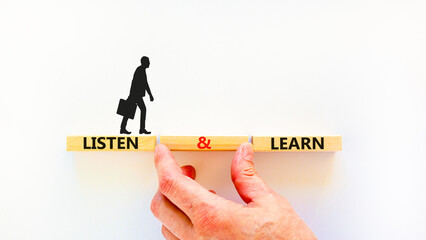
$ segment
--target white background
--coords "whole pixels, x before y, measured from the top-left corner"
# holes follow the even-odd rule
[[[148,79],[156,101],[147,103],[147,128],[156,134],[175,135],[343,135],[343,153],[255,153],[255,163],[260,174],[272,188],[287,198],[320,239],[425,239],[426,165],[426,79],[426,3],[420,0],[300,1],[95,1],[2,1],[0,5],[0,129],[0,239],[161,239],[160,224],[150,213],[149,204],[157,186],[152,152],[138,153],[78,153],[66,152],[66,135],[118,134],[121,117],[115,114],[119,98],[127,98],[133,73],[143,55],[150,56],[151,66],[147,71]],[[230,164],[233,152],[195,153],[175,152],[175,156],[181,164],[193,164],[197,170],[197,180],[223,197],[241,202],[230,181]],[[136,119],[129,122],[128,129],[137,133],[139,117],[138,111]]]

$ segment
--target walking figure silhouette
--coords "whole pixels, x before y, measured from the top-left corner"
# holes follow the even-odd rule
[[[129,96],[126,101],[121,100],[116,114],[122,115],[123,117],[121,124],[120,134],[130,134],[131,132],[127,131],[126,128],[127,122],[129,118],[133,119],[136,108],[137,105],[141,112],[140,123],[140,127],[139,134],[148,134],[152,133],[145,129],[146,111],[146,107],[143,99],[146,91],[150,97],[150,101],[154,101],[154,98],[152,94],[147,80],[146,69],[149,68],[150,64],[149,58],[144,55],[141,59],[141,64],[135,71],[132,82]]]

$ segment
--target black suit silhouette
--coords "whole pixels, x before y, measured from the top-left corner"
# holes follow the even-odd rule
[[[150,132],[146,131],[145,127],[146,111],[146,107],[144,103],[143,99],[146,91],[149,95],[152,102],[154,99],[151,92],[149,85],[147,81],[146,68],[149,68],[150,63],[149,58],[144,56],[141,60],[141,66],[137,67],[134,74],[131,87],[129,97],[127,98],[127,102],[137,104],[141,111],[140,128],[139,134],[143,133],[150,134]],[[126,129],[127,122],[129,117],[123,117],[120,133],[131,134]]]

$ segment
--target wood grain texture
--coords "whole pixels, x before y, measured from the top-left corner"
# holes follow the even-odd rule
[[[330,151],[342,151],[342,136],[254,136],[253,141],[254,151],[267,152],[307,152]]]
[[[160,143],[166,145],[170,150],[181,151],[234,151],[243,143],[249,142],[249,136],[160,136]],[[205,143],[208,143],[208,140],[211,140],[209,145],[210,149],[205,148],[201,149],[197,146],[200,142],[200,137],[206,137]],[[203,147],[206,145],[202,144],[199,146]]]
[[[126,136],[120,135],[122,136],[67,136],[67,151],[153,151],[155,147],[156,143],[156,136]]]

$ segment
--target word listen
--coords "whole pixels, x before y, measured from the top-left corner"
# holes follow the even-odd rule
[[[84,149],[134,149],[138,149],[138,138],[133,139],[129,137],[90,137],[91,139],[91,143],[88,143],[87,138],[89,137],[84,137],[83,139],[83,143]]]
[[[156,136],[67,136],[67,150],[70,151],[153,151],[155,147],[156,141]]]
[[[320,137],[319,141],[317,137],[301,137],[299,138],[300,142],[299,143],[298,138],[294,137],[290,137],[290,141],[288,137],[280,137],[279,140],[279,144],[275,145],[275,138],[271,136],[271,150],[293,150],[291,149],[303,150],[307,149],[311,150],[320,149],[324,149],[324,137]]]

